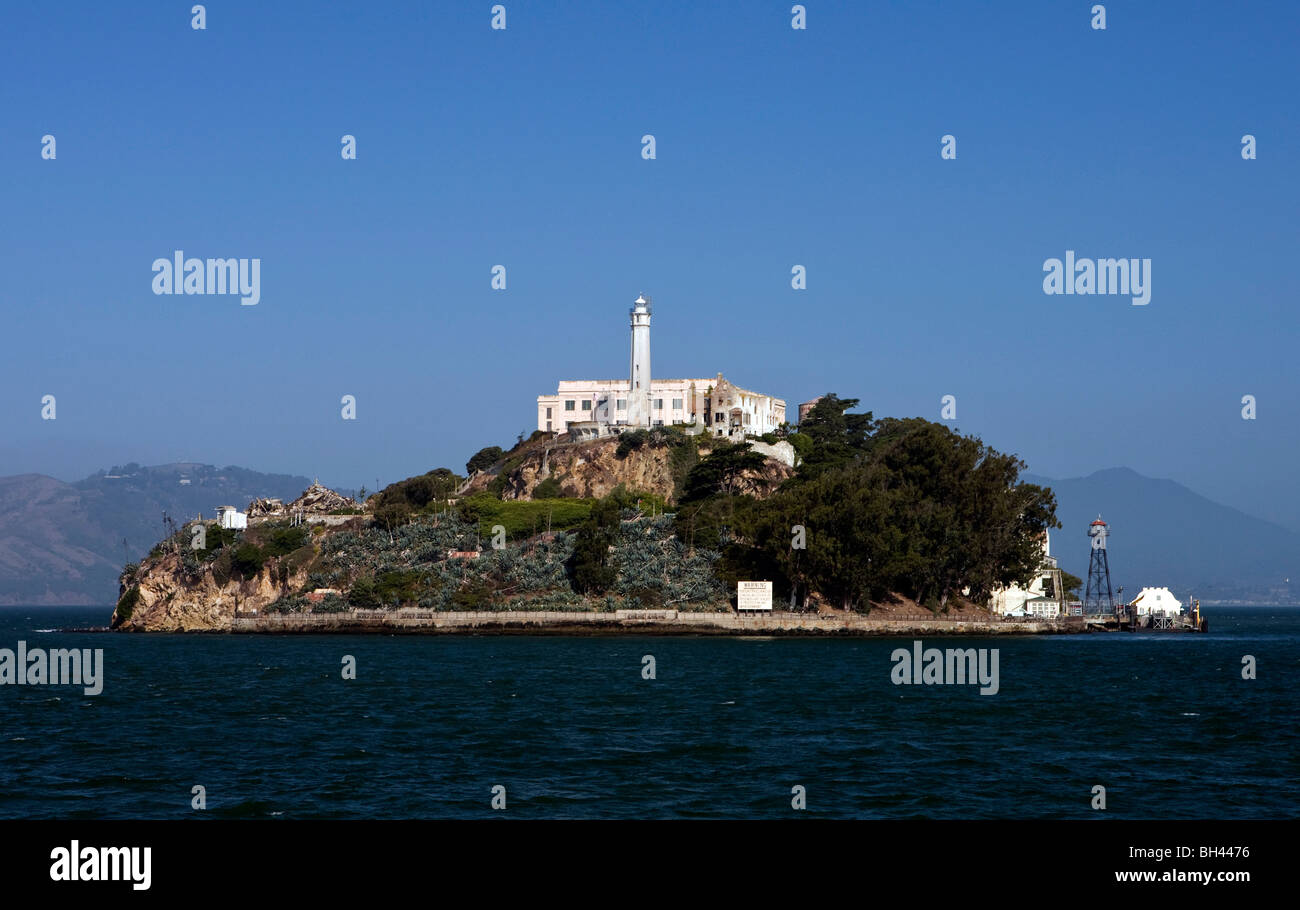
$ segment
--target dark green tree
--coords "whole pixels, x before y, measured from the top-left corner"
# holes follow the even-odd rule
[[[617,578],[617,572],[611,562],[609,550],[616,540],[620,521],[620,511],[618,503],[612,497],[606,497],[595,504],[587,520],[579,527],[575,537],[574,548],[567,567],[573,589],[582,594],[600,594],[613,586]]]
[[[472,474],[476,471],[484,470],[489,468],[501,459],[506,454],[500,446],[489,446],[478,451],[466,464],[467,473]]]
[[[796,482],[808,481],[828,470],[844,466],[863,456],[869,447],[874,424],[871,412],[856,414],[847,412],[859,404],[859,399],[842,399],[833,393],[826,393],[809,412],[799,426],[798,436],[802,436],[811,443],[806,453],[801,453],[802,460],[795,478]],[[808,443],[797,443],[797,450]]]
[[[761,469],[767,461],[763,455],[752,450],[746,445],[729,445],[715,449],[705,458],[692,467],[686,477],[681,503],[685,505],[719,494],[731,496],[738,492],[744,472]]]

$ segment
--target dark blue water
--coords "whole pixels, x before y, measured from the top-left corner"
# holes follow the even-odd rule
[[[827,817],[997,817],[1254,818],[1300,816],[1300,608],[1213,608],[1210,634],[1095,635],[987,640],[927,639],[927,645],[1000,648],[1000,693],[982,697],[973,686],[894,686],[889,653],[910,640],[296,636],[66,634],[40,630],[105,623],[109,610],[0,608],[0,646],[105,648],[105,691],[90,698],[74,687],[0,686],[0,817],[184,817],[473,818],[491,816],[491,787],[506,787],[508,816],[528,818],[791,817],[791,786],[807,788],[807,815]],[[1241,679],[1241,658],[1248,653],[1258,660],[1258,679]],[[1105,813],[1088,806],[1095,784],[1108,788]],[[191,787],[206,787],[207,813],[191,810]],[[642,655],[656,657],[657,680],[641,678]],[[341,679],[341,658],[356,657],[358,679]]]

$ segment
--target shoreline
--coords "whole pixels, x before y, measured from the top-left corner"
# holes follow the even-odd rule
[[[238,616],[224,626],[190,629],[113,630],[156,632],[210,632],[240,634],[364,634],[599,636],[638,635],[670,636],[674,635],[798,637],[989,636],[1087,633],[1084,623],[1056,620],[875,619],[857,614],[843,616],[780,612],[760,615],[662,610],[622,610],[610,612],[554,611],[455,611],[399,610],[395,611],[355,611],[327,614],[263,614]]]

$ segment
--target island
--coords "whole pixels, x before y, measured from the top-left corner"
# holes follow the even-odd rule
[[[939,423],[851,412],[858,400],[827,394],[817,399],[794,433],[786,426],[760,436],[713,436],[693,426],[657,426],[595,437],[539,430],[507,450],[488,446],[468,461],[465,476],[441,467],[353,499],[315,483],[296,500],[255,499],[243,512],[223,505],[215,517],[196,516],[159,542],[142,562],[125,566],[110,628],[121,631],[199,632],[638,633],[763,635],[1022,634],[1082,631],[1079,620],[1058,615],[1009,618],[988,608],[999,592],[1027,584],[1042,569],[1045,534],[1057,524],[1052,490],[1018,480],[1024,463]],[[737,611],[737,585],[756,580],[771,582],[773,610]]]

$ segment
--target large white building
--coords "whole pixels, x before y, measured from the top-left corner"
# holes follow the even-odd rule
[[[635,428],[662,425],[694,425],[695,430],[717,436],[740,437],[771,432],[785,422],[785,401],[736,386],[718,373],[712,378],[652,379],[650,367],[650,323],[652,312],[650,300],[643,295],[638,297],[630,311],[631,351],[628,380],[561,380],[554,395],[537,396],[537,429],[549,432],[566,432],[586,436],[604,436]]]

